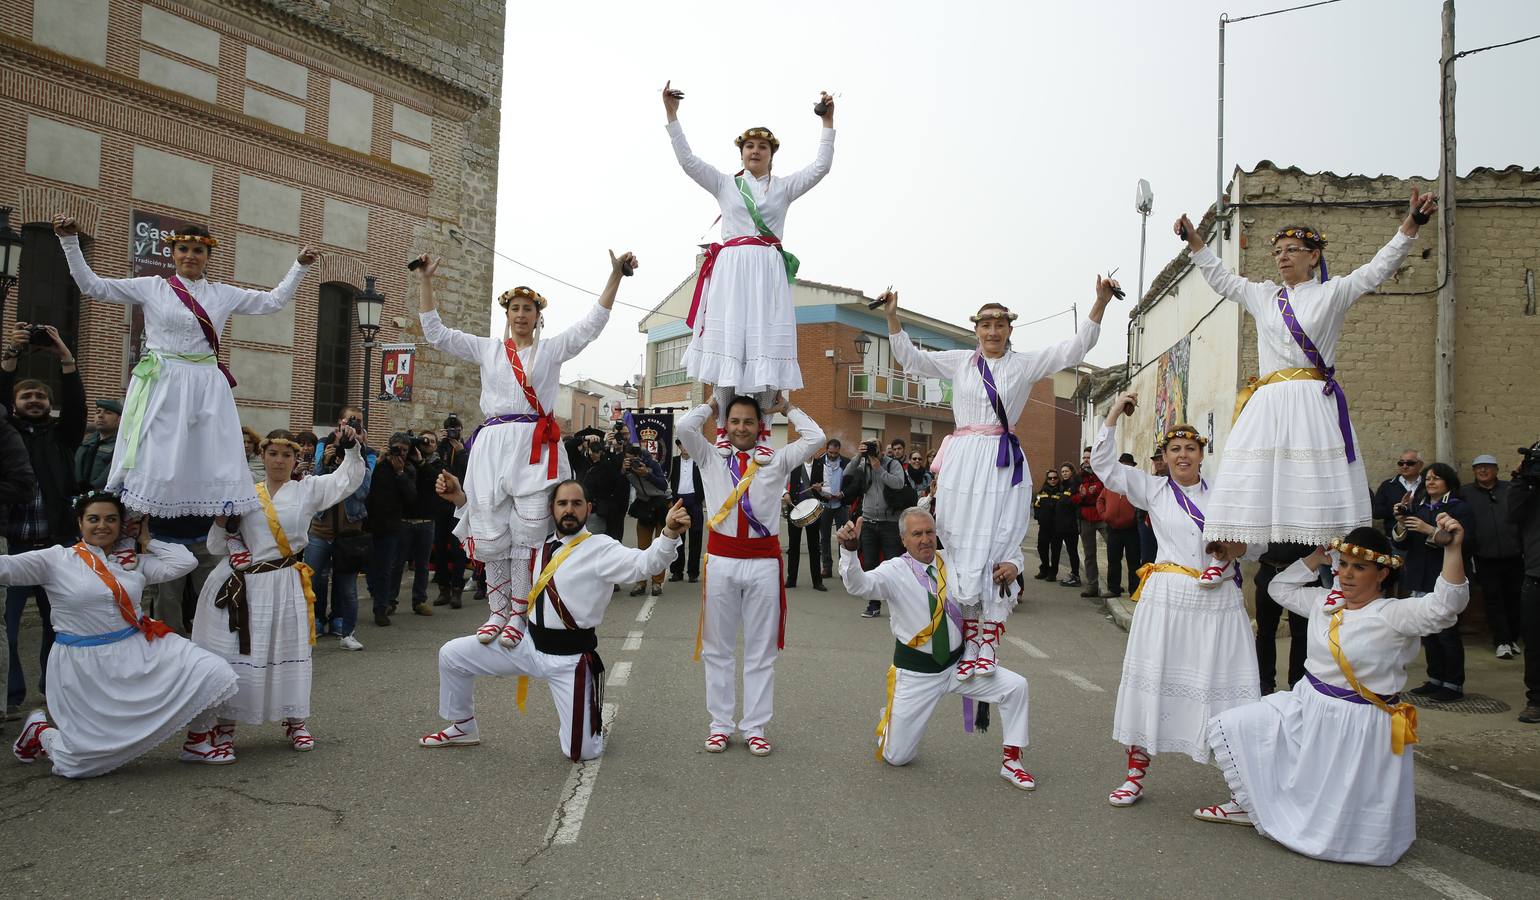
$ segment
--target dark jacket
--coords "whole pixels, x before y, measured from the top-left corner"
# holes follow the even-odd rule
[[[607,521],[623,516],[629,494],[630,486],[622,469],[623,460],[621,456],[607,451],[602,453],[598,461],[590,465],[580,478],[597,513]]]
[[[74,464],[75,451],[82,442],[86,428],[86,404],[83,383],[78,371],[61,375],[55,406],[60,415],[34,422],[12,415],[11,423],[19,432],[40,492],[50,541],[56,543],[71,543],[79,536],[69,500],[78,492]],[[17,373],[0,370],[0,398],[12,398]]]
[[[1054,526],[1055,532],[1059,537],[1078,535],[1079,506],[1076,497],[1077,480],[1065,486],[1061,480],[1061,492],[1055,508],[1055,521]]]
[[[1491,489],[1482,488],[1477,482],[1463,484],[1457,493],[1471,508],[1474,521],[1474,544],[1477,556],[1492,559],[1510,559],[1522,554],[1519,530],[1511,521],[1510,509],[1513,483],[1499,479]]]
[[[85,438],[76,451],[74,463],[77,491],[100,490],[105,488],[113,459],[117,433],[108,436],[94,430]]]
[[[819,481],[821,465],[821,459],[813,463],[811,477],[801,464],[791,470],[788,477],[787,491],[792,505],[811,499],[822,499],[811,490],[811,485]]]
[[[402,520],[417,501],[417,467],[408,461],[399,475],[387,458],[380,458],[375,466],[367,499],[368,514],[364,529],[375,534],[389,534],[400,528]]]
[[[0,415],[0,505],[29,502],[36,490],[36,482],[26,446],[17,430],[12,426],[8,415]],[[0,507],[0,518],[5,513]]]
[[[452,511],[453,505],[437,495],[435,488],[438,475],[445,470],[444,463],[434,454],[415,464],[416,472],[416,486],[414,499],[409,503],[404,511],[404,518],[430,520],[436,519],[443,513],[446,506]]]
[[[1380,484],[1373,494],[1371,500],[1371,514],[1373,519],[1382,521],[1384,529],[1388,535],[1394,527],[1393,507],[1404,500],[1408,492],[1398,476],[1393,476]]]
[[[1045,482],[1034,496],[1033,503],[1033,518],[1042,530],[1050,534],[1056,533],[1059,504],[1063,494],[1058,485],[1050,486]]]
[[[1523,557],[1526,577],[1540,578],[1540,483],[1530,479],[1518,478],[1513,482],[1510,497],[1510,521],[1518,530],[1523,550]]]
[[[1426,544],[1428,536],[1408,530],[1404,536],[1393,543],[1404,553],[1404,564],[1400,576],[1401,584],[1411,591],[1431,593],[1442,570],[1444,549]],[[1425,522],[1434,523],[1439,513],[1448,513],[1460,522],[1466,530],[1467,542],[1474,543],[1471,538],[1474,525],[1474,518],[1470,505],[1452,493],[1442,502],[1432,503],[1425,496],[1411,509],[1411,514]],[[1468,548],[1464,551],[1468,557],[1472,548]]]
[[[676,454],[670,461],[670,469],[668,479],[668,487],[675,498],[680,496],[679,486],[681,463],[681,457]],[[692,458],[691,462],[696,464],[692,467],[692,480],[695,502],[704,502],[704,495],[700,464]]]

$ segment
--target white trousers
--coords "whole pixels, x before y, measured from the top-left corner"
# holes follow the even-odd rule
[[[995,705],[1004,746],[1026,747],[1028,740],[1028,687],[1025,678],[1009,669],[997,667],[992,676],[977,676],[960,683],[951,668],[931,675],[898,668],[883,753],[883,759],[891,765],[902,766],[913,760],[928,721],[940,700],[948,694],[957,694]]]
[[[513,648],[505,647],[498,641],[483,645],[472,635],[445,642],[439,652],[440,696],[440,716],[451,721],[460,721],[474,716],[474,679],[478,676],[506,677],[524,675],[546,681],[558,716],[558,741],[563,755],[571,759],[571,740],[573,724],[573,696],[576,669],[582,662],[581,657],[552,655],[538,651],[528,635]],[[586,698],[583,705],[582,745],[579,759],[593,759],[603,752],[603,734],[591,734],[592,723]]]
[[[712,719],[711,732],[730,735],[740,729],[745,737],[762,737],[773,712],[774,666],[778,653],[781,586],[779,561],[774,559],[741,559],[711,556],[707,565],[705,622],[702,638],[702,658],[705,670],[707,709]],[[736,645],[741,628],[744,646],[742,719],[734,722]]]

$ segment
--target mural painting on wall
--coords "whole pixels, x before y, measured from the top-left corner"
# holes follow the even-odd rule
[[[1190,353],[1190,337],[1185,337],[1160,357],[1157,368],[1157,390],[1155,410],[1157,433],[1163,433],[1175,425],[1184,423],[1186,414]]]

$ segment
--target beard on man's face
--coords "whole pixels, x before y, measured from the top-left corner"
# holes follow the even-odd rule
[[[569,536],[575,534],[583,528],[587,518],[581,519],[574,513],[568,511],[556,520],[556,531],[563,536]]]

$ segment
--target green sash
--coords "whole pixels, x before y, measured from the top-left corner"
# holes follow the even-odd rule
[[[124,407],[120,428],[127,436],[123,469],[135,468],[148,400],[152,385],[160,377],[162,359],[172,359],[204,365],[217,365],[217,357],[212,353],[176,353],[147,349],[132,372],[132,379]]]
[[[788,252],[780,244],[780,240],[766,224],[758,209],[746,180],[741,176],[736,176],[735,181],[745,205],[761,237],[775,241],[777,249],[782,255],[789,283],[795,281],[800,262],[796,256]]]

